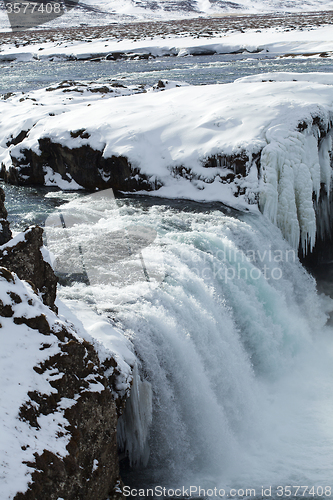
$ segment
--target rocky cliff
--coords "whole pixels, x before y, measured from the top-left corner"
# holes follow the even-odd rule
[[[4,205],[4,194],[0,189],[0,213],[3,217],[1,237],[5,242],[0,248],[0,323],[1,353],[0,368],[3,402],[0,418],[3,430],[1,458],[2,472],[0,481],[3,498],[18,500],[104,500],[121,496],[116,436],[117,410],[113,395],[112,377],[105,377],[105,367],[115,371],[118,363],[111,358],[101,363],[94,347],[79,337],[73,326],[59,319],[55,307],[56,278],[51,267],[43,258],[42,229],[34,226],[11,240]]]

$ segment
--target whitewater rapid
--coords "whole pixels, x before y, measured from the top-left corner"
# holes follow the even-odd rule
[[[77,254],[79,274],[83,258],[87,264],[85,270],[90,282],[84,280],[60,287],[59,296],[73,311],[90,310],[117,328],[131,345],[137,361],[129,412],[118,427],[122,453],[128,454],[130,462],[141,471],[127,475],[126,479],[137,487],[142,483],[173,488],[192,485],[210,488],[255,488],[258,495],[263,487],[273,487],[272,497],[277,497],[277,486],[300,485],[331,488],[333,455],[333,429],[331,422],[333,407],[333,329],[326,324],[329,313],[333,308],[331,299],[317,293],[315,280],[302,267],[294,251],[282,237],[281,232],[262,215],[237,214],[213,205],[207,207],[183,201],[167,202],[142,199],[94,200],[94,196],[78,197],[60,208],[66,222],[70,213],[80,214],[81,221],[70,234],[71,245],[82,248]],[[154,237],[125,263],[111,262],[109,247],[113,234],[118,236],[134,227],[144,228]],[[50,249],[66,255],[68,240],[56,237],[57,248]],[[98,281],[104,267],[108,280]],[[321,496],[330,497],[331,490],[327,489]],[[97,242],[95,246],[90,244],[92,236]],[[135,278],[129,276],[135,267]]]

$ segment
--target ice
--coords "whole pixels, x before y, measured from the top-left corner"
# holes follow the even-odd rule
[[[266,135],[268,144],[263,150],[261,156],[261,162],[262,188],[260,192],[260,206],[263,213],[282,230],[283,235],[296,250],[300,243],[304,255],[313,249],[316,239],[316,216],[314,204],[314,196],[318,201],[322,182],[329,197],[332,173],[330,155],[332,148],[332,142],[330,133],[320,141],[320,133],[316,125],[309,126],[302,132],[292,132],[284,126],[275,126],[268,129]]]

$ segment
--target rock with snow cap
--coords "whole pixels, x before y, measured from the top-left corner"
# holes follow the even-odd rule
[[[20,280],[15,274],[2,267],[0,271],[0,291],[1,305],[0,310],[2,351],[6,352],[6,359],[1,359],[0,370],[3,383],[3,401],[7,411],[0,414],[3,426],[3,448],[1,461],[3,472],[0,482],[4,499],[27,500],[56,500],[60,497],[68,500],[87,499],[105,500],[114,496],[114,489],[119,479],[116,435],[117,413],[109,382],[104,375],[98,356],[93,346],[79,338],[72,327],[59,319],[57,315],[44,305],[30,285]]]

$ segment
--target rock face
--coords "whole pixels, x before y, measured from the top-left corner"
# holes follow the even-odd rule
[[[43,243],[42,237],[43,231],[41,227],[35,226],[25,231],[23,238],[19,237],[12,240],[10,244],[4,245],[0,252],[0,261],[1,265],[15,272],[19,278],[31,282],[41,294],[43,302],[52,309],[56,310],[55,302],[56,294],[57,279],[49,263],[45,262],[41,250]]]
[[[9,222],[7,220],[7,211],[4,204],[5,196],[4,192],[2,188],[0,188],[0,226],[1,224],[0,233],[0,245],[2,245],[10,240],[12,236],[9,226]]]
[[[2,165],[0,175],[6,182],[16,185],[45,185],[46,168],[50,168],[53,174],[59,174],[63,180],[69,183],[74,180],[81,187],[89,191],[101,190],[111,188],[117,191],[134,192],[142,190],[149,191],[158,189],[163,185],[156,179],[149,179],[137,169],[133,168],[125,156],[114,156],[104,159],[102,151],[96,150],[87,145],[71,149],[57,142],[53,142],[48,138],[40,138],[39,142],[40,156],[31,150],[23,149],[18,157],[12,156],[12,166],[7,169]],[[209,169],[213,170],[217,167],[223,167],[225,174],[221,176],[221,183],[235,183],[235,196],[245,193],[245,189],[237,185],[248,173],[249,167],[254,161],[259,172],[260,154],[254,155],[251,160],[245,152],[232,155],[217,155],[208,157],[203,165],[209,175]],[[190,169],[180,166],[171,168],[171,175],[176,178],[183,178],[191,181],[203,180]],[[71,132],[72,137],[86,138],[85,131],[81,130],[77,132]]]
[[[55,311],[56,278],[50,265],[45,262],[41,253],[42,241],[42,228],[33,227],[2,246],[0,258],[0,335],[2,350],[8,348],[7,356],[21,349],[25,367],[15,366],[15,374],[22,383],[22,377],[31,376],[34,383],[27,391],[20,404],[15,409],[12,398],[7,404],[16,416],[10,420],[10,426],[11,452],[25,469],[18,483],[26,483],[26,488],[18,488],[15,480],[9,487],[18,489],[15,494],[10,496],[14,500],[103,500],[121,497],[116,434],[117,410],[113,395],[112,378],[110,374],[110,365],[116,372],[117,362],[112,358],[101,366],[97,352],[91,344],[81,339],[70,324],[60,320]],[[7,471],[7,476],[19,477],[19,471]],[[104,375],[106,363],[109,368],[108,378]],[[1,191],[2,212],[5,216],[3,204],[4,195]],[[19,354],[13,359],[8,362],[14,366]],[[63,443],[59,448],[55,445],[58,441]],[[0,421],[4,418],[0,412]]]
[[[48,138],[39,139],[40,156],[31,150],[23,149],[20,159],[12,157],[13,166],[7,171],[2,167],[1,176],[6,182],[21,185],[45,185],[45,167],[50,167],[52,171],[59,174],[65,180],[69,182],[73,179],[78,184],[87,190],[106,189],[111,187],[115,190],[134,191],[142,189],[151,190],[152,186],[143,175],[131,167],[127,159],[121,156],[108,158],[103,157],[102,151],[95,150],[87,145],[72,149],[52,141]],[[84,138],[84,130],[78,132]],[[72,137],[77,137],[76,133],[72,132]]]
[[[67,430],[71,436],[67,447],[68,455],[62,458],[47,450],[40,454],[35,454],[35,460],[27,464],[36,471],[32,473],[32,482],[28,490],[15,496],[15,500],[56,500],[60,497],[67,500],[87,499],[104,499],[115,496],[114,488],[119,480],[116,434],[117,417],[115,404],[105,378],[99,364],[98,358],[92,346],[85,342],[81,343],[68,332],[64,330],[60,333],[59,345],[60,351],[40,366],[34,367],[34,370],[42,375],[46,370],[57,370],[62,376],[51,384],[57,390],[56,394],[46,395],[35,392],[29,393],[29,398],[20,411],[20,418],[28,420],[31,426],[38,426],[38,416],[52,414],[61,398],[68,398],[76,402],[73,406],[65,410],[64,415],[68,422]],[[94,385],[99,389],[94,393]]]

